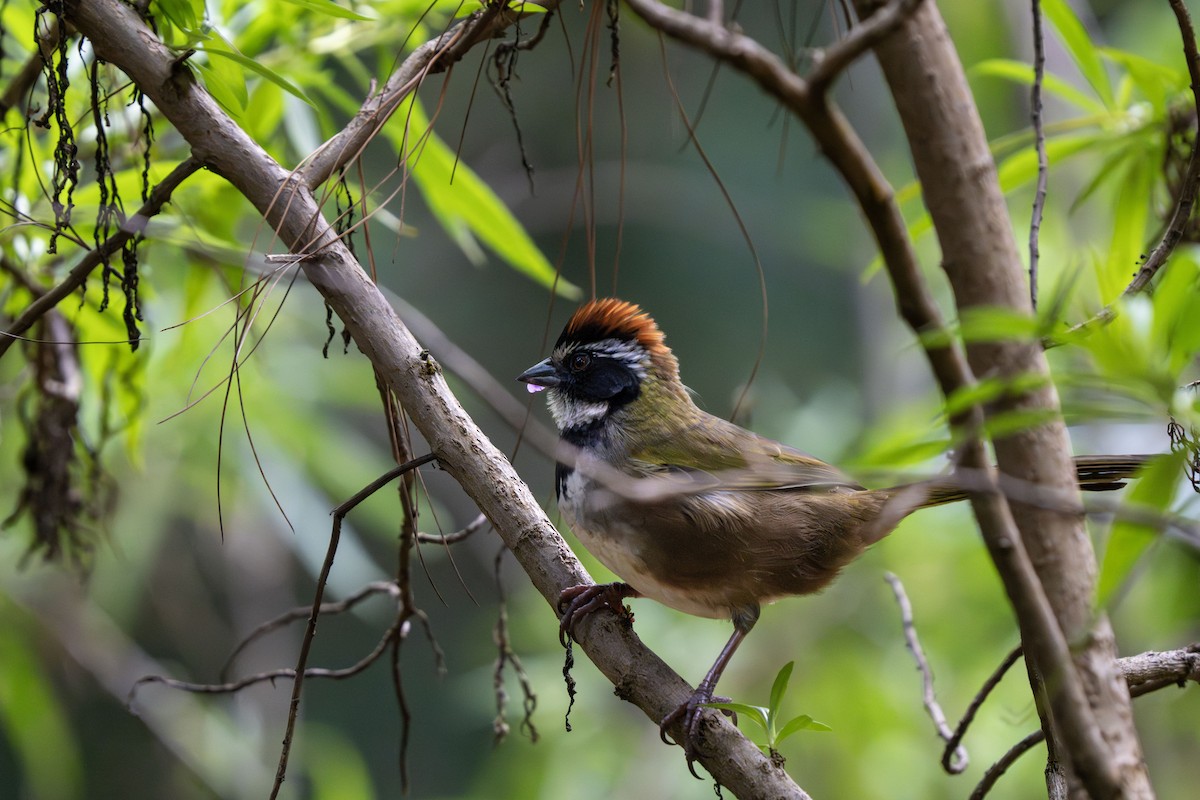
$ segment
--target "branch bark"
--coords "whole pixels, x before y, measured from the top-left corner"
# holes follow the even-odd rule
[[[1006,503],[1021,537],[1011,540],[985,519],[977,499],[977,516],[1018,615],[1024,645],[1034,670],[1045,679],[1048,708],[1043,710],[1044,724],[1063,757],[1073,792],[1083,788],[1094,797],[1153,797],[1133,722],[1129,697],[1117,667],[1114,636],[1105,614],[1092,617],[1096,564],[1081,518],[1016,502]],[[929,1],[901,25],[898,34],[876,45],[876,53],[896,102],[943,253],[943,264],[960,311],[980,306],[1002,306],[1027,315],[1031,312],[1022,266],[996,172],[962,67],[936,6]],[[990,416],[1015,412],[1050,412],[1055,420],[993,441],[1001,472],[1061,491],[1073,491],[1069,442],[1053,385],[1047,380],[1038,388],[1007,397],[987,409]],[[1008,341],[970,344],[966,353],[974,373],[1005,379],[1049,374],[1038,342]],[[1021,549],[1027,550],[1037,580],[1026,580],[1018,563],[1011,572],[1002,565]],[[879,0],[855,0],[857,12],[866,19],[880,7]],[[1048,602],[1054,618],[1042,619],[1043,602]]]
[[[504,455],[496,449],[452,395],[437,363],[424,351],[326,221],[310,188],[314,175],[335,167],[344,154],[300,177],[278,164],[226,115],[130,7],[116,0],[75,0],[68,4],[67,17],[92,43],[99,57],[123,70],[188,141],[195,157],[238,189],[261,212],[289,252],[313,255],[300,261],[308,279],[340,317],[356,343],[401,402],[445,470],[462,486],[493,525],[541,594],[554,606],[562,588],[591,580]],[[612,617],[597,615],[579,627],[578,642],[596,666],[613,682],[618,696],[635,704],[655,723],[689,697],[690,686]],[[715,779],[739,796],[804,798],[808,795],[728,722],[712,718],[703,738],[710,749],[699,760]],[[420,53],[445,65],[461,57],[465,49],[498,32],[505,18],[478,12],[464,21],[457,35],[440,37],[442,51]],[[357,148],[340,141],[328,151],[337,154],[354,153]],[[386,109],[370,117],[370,125],[382,124]]]

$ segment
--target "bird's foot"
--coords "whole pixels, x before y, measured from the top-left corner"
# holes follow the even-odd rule
[[[624,605],[623,600],[630,597],[636,597],[640,594],[626,583],[617,583],[580,585],[569,587],[561,592],[558,603],[560,614],[560,642],[566,647],[568,638],[573,636],[575,627],[584,617],[602,608],[610,608],[628,625],[632,625],[634,614]]]
[[[668,728],[679,722],[683,733],[682,740],[676,740],[684,749],[688,767],[693,777],[700,778],[693,766],[699,755],[700,726],[707,703],[718,702],[730,702],[730,698],[714,695],[712,687],[702,683],[689,698],[660,721],[660,737],[665,744],[673,744],[668,738]],[[722,713],[730,717],[735,724],[737,717],[733,711],[721,709]]]

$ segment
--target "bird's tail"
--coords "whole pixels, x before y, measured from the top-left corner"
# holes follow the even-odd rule
[[[1126,480],[1133,477],[1153,456],[1148,454],[1080,456],[1074,458],[1077,478],[1080,488],[1085,491],[1108,491],[1123,488]],[[925,496],[917,507],[922,508],[941,505],[966,499],[969,495],[968,491],[956,484],[952,478],[948,478],[943,482],[930,482]],[[897,487],[893,492],[902,490],[907,487]]]

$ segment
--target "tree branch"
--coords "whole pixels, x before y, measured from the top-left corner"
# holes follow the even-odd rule
[[[75,0],[68,4],[68,17],[92,43],[99,57],[123,70],[188,141],[197,159],[233,184],[263,214],[289,252],[315,255],[300,262],[306,276],[340,317],[355,342],[402,404],[442,465],[487,516],[540,593],[553,606],[563,588],[591,581],[507,459],[483,434],[451,393],[437,363],[423,350],[322,215],[309,187],[311,178],[301,180],[277,163],[231,120],[129,7],[116,0]],[[660,720],[690,695],[691,687],[616,620],[599,614],[578,627],[578,642],[623,698],[639,706],[651,720]],[[699,760],[721,784],[740,796],[807,797],[788,776],[726,721],[716,720],[704,736],[711,749]],[[473,40],[460,37],[447,52],[448,59],[462,53]],[[334,152],[352,152],[339,144]]]
[[[152,189],[147,200],[136,213],[124,221],[117,232],[108,238],[98,247],[87,252],[80,261],[60,283],[40,294],[0,336],[0,358],[21,335],[30,328],[47,312],[81,286],[93,270],[118,251],[131,239],[142,234],[150,218],[156,215],[169,200],[175,189],[203,165],[195,157],[188,157]]]
[[[1112,632],[1105,615],[1094,616],[1095,557],[1080,518],[992,496],[977,496],[973,501],[982,531],[1017,615],[1031,672],[1044,677],[1049,708],[1040,708],[1045,728],[1061,738],[1068,769],[1095,797],[1153,797],[1133,723],[1128,697],[1118,678]],[[978,306],[1004,306],[1024,315],[1031,313],[1026,282],[994,164],[963,70],[936,6],[927,2],[875,51],[896,102],[943,254],[943,264],[960,310]],[[1053,385],[1047,380],[1038,387],[989,405],[988,415],[1027,412],[1054,414],[1054,421],[993,440],[1001,471],[1041,485],[1073,492],[1069,444]],[[1048,374],[1043,352],[1036,340],[968,344],[967,353],[974,372],[1008,379]],[[860,16],[869,17],[881,4],[875,0],[855,0]]]

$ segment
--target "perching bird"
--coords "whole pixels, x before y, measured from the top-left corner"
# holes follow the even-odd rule
[[[869,491],[832,466],[792,448],[760,436],[697,408],[680,378],[678,363],[655,322],[635,304],[604,298],[582,306],[569,320],[549,357],[518,376],[533,392],[543,389],[563,441],[576,448],[574,458],[557,466],[555,483],[560,511],[584,546],[625,582],[571,587],[561,594],[562,630],[569,634],[582,616],[606,606],[622,614],[624,597],[648,597],[687,614],[732,620],[735,631],[691,697],[660,723],[662,732],[682,717],[689,768],[695,757],[701,714],[730,658],[757,621],[762,605],[783,597],[815,593],[912,510],[966,498],[966,493],[942,481]],[[1116,489],[1145,462],[1144,455],[1084,459],[1076,463],[1082,488]]]

